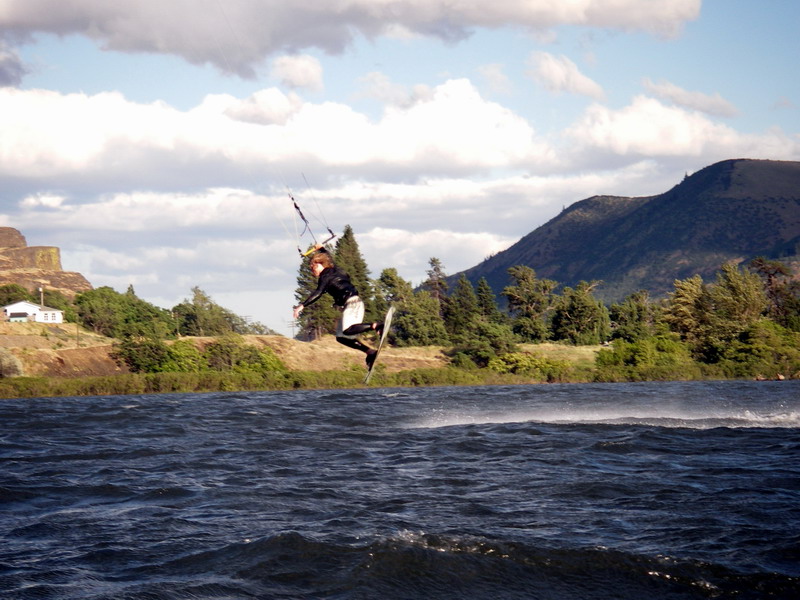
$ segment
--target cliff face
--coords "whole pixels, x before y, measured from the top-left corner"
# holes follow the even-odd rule
[[[0,285],[17,284],[35,294],[40,287],[60,292],[70,299],[79,293],[91,290],[92,286],[81,273],[62,271],[59,248],[48,246],[28,246],[25,237],[16,229],[9,227],[0,227]]]

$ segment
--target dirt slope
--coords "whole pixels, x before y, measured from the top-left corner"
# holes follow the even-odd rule
[[[126,368],[116,364],[111,355],[113,340],[91,333],[72,324],[52,325],[33,323],[0,323],[0,348],[10,352],[19,359],[23,366],[24,375],[70,377],[119,374],[127,372]],[[314,371],[337,370],[364,366],[364,355],[338,344],[332,336],[313,342],[301,342],[280,336],[245,336],[247,342],[260,347],[271,347],[289,369]],[[407,369],[444,366],[448,361],[439,347],[412,348],[396,348],[384,347],[380,360],[387,370],[393,372]],[[214,338],[192,338],[199,347],[207,346]]]

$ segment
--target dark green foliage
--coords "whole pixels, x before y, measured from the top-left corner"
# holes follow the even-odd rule
[[[447,343],[448,339],[443,323],[439,315],[439,304],[426,289],[415,293],[410,283],[398,275],[395,268],[384,269],[376,283],[377,298],[376,305],[385,311],[389,304],[394,304],[396,310],[389,339],[390,343],[400,346],[413,346],[442,345]]]
[[[552,320],[552,339],[561,340],[581,345],[597,344],[607,339],[610,335],[610,321],[608,311],[603,304],[592,296],[593,289],[597,283],[590,284],[583,281],[574,288],[565,288],[562,295],[555,304]]]
[[[121,338],[126,336],[163,338],[175,331],[176,325],[171,313],[136,297],[133,287],[129,287],[125,294],[121,294],[109,287],[102,287],[78,295],[75,301],[79,322],[96,333],[110,337]]]
[[[478,300],[471,282],[463,274],[457,282],[453,291],[449,297],[444,310],[446,330],[451,337],[461,337],[468,335],[475,321],[481,317],[481,312],[479,307]]]
[[[213,340],[202,352],[188,340],[180,340],[171,345],[156,339],[138,339],[128,338],[115,345],[115,357],[135,373],[156,373],[169,372],[202,373],[208,371],[231,371],[239,373],[249,372],[264,375],[273,371],[286,371],[285,367],[270,348],[258,348],[245,342],[243,338],[237,334],[229,334]]]
[[[545,382],[555,382],[564,381],[570,370],[570,365],[567,361],[552,360],[533,353],[523,352],[512,352],[492,358],[488,364],[488,368],[498,373],[524,375],[533,379]]]
[[[449,286],[447,282],[447,277],[440,259],[432,256],[429,260],[430,269],[426,273],[429,277],[421,286],[422,289],[428,291],[434,300],[438,303],[440,317],[444,319],[444,311],[447,300]]]
[[[298,321],[301,331],[298,337],[302,339],[317,339],[323,335],[335,333],[336,325],[339,314],[328,295],[319,299],[304,309]],[[295,291],[295,305],[301,304],[318,286],[318,280],[311,272],[309,266],[309,257],[304,257],[300,266],[297,279],[297,287]]]
[[[762,377],[772,379],[781,376],[800,376],[800,333],[789,330],[774,322],[764,319],[752,323],[724,348],[719,363],[728,377]]]
[[[492,359],[499,355],[511,353],[517,351],[516,337],[510,327],[506,324],[494,323],[479,318],[473,320],[462,334],[454,338],[454,346],[452,352],[454,357],[466,356],[479,367],[486,367]]]
[[[552,308],[556,298],[554,291],[558,285],[557,282],[547,279],[538,279],[534,270],[526,266],[519,265],[509,268],[508,273],[515,283],[503,289],[502,295],[506,297],[509,310],[512,316],[512,327],[514,331],[523,341],[534,342],[544,341],[550,337],[550,330],[546,321],[548,313]]]
[[[0,306],[6,306],[6,305],[22,301],[38,303],[39,299],[35,297],[25,288],[17,284],[5,284],[0,286]]]
[[[148,373],[164,371],[170,356],[169,348],[163,340],[156,338],[138,338],[128,337],[114,345],[114,356],[120,362],[126,364],[132,372]]]
[[[342,235],[337,241],[334,253],[335,264],[347,273],[365,305],[365,321],[375,321],[382,317],[382,312],[379,316],[373,301],[374,294],[370,280],[368,267],[362,255],[351,226],[347,224]]]
[[[248,372],[260,374],[265,374],[271,371],[282,371],[286,369],[271,349],[267,348],[259,349],[254,346],[245,343],[239,335],[229,335],[217,339],[206,347],[204,356],[208,366],[211,370],[223,371]]]
[[[609,311],[612,324],[611,338],[631,342],[651,336],[655,334],[660,311],[657,306],[653,305],[649,300],[649,294],[645,289],[628,296],[621,304],[612,304]]]
[[[642,338],[629,342],[619,338],[614,341],[611,349],[602,349],[598,352],[595,363],[597,380],[602,381],[674,380],[697,379],[701,377],[701,371],[698,365],[693,361],[688,347],[679,340],[675,334],[669,334]]]
[[[478,310],[481,316],[492,322],[505,322],[505,317],[499,310],[497,304],[497,300],[491,287],[485,278],[481,278],[478,282],[475,293],[477,298]]]
[[[791,268],[780,262],[759,257],[750,262],[749,268],[762,278],[765,292],[768,302],[768,315],[777,323],[791,330],[800,332],[800,281],[794,280]]]
[[[675,289],[665,311],[665,320],[688,344],[695,358],[707,363],[719,362],[729,344],[751,325],[760,318],[767,308],[767,300],[759,277],[752,273],[748,273],[728,263],[718,273],[715,285],[707,287],[699,276],[675,282]]]
[[[195,286],[191,289],[192,297],[173,307],[172,313],[177,321],[177,327],[180,335],[191,336],[218,336],[233,333],[241,334],[270,333],[269,329],[259,323],[251,324],[245,319],[237,315],[214,302],[212,298],[200,288]]]

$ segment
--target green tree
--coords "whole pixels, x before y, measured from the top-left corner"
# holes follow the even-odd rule
[[[473,322],[481,316],[477,295],[472,284],[462,273],[447,301],[445,312],[445,327],[450,337],[458,337],[467,334]]]
[[[707,363],[715,363],[722,359],[728,345],[750,326],[761,318],[767,307],[767,299],[758,275],[742,271],[737,265],[725,264],[718,273],[715,285],[706,286],[699,275],[682,281],[675,281],[675,290],[671,295],[665,311],[665,319],[672,329],[681,335],[682,339],[688,343],[697,359]]]
[[[750,269],[761,277],[768,302],[768,315],[777,323],[793,331],[800,331],[800,282],[793,279],[792,269],[783,263],[761,257],[757,257],[751,261],[749,265]]]
[[[546,320],[548,312],[552,310],[555,299],[554,290],[558,286],[557,282],[547,279],[538,279],[535,272],[532,268],[522,265],[509,268],[508,272],[515,284],[505,287],[501,295],[507,298],[509,310],[512,316],[512,329],[523,340],[534,342],[539,342],[548,338],[550,334]]]
[[[206,347],[204,354],[208,367],[213,370],[220,371],[250,372],[264,375],[271,371],[282,371],[286,369],[270,348],[261,349],[246,343],[238,334],[230,334],[218,338]]]
[[[373,299],[374,293],[369,275],[369,270],[360,250],[351,226],[347,224],[342,235],[337,241],[334,253],[335,264],[346,272],[359,293],[359,296],[364,303],[365,309],[365,321],[374,321],[382,318],[382,314],[378,314]]]
[[[481,277],[476,287],[476,294],[479,313],[489,321],[499,323],[504,322],[504,317],[498,309],[496,298],[492,289],[485,277]]]
[[[453,363],[457,366],[470,366],[487,367],[493,358],[517,352],[516,337],[510,326],[506,324],[492,322],[482,317],[477,317],[472,320],[464,331],[454,338],[453,357]]]
[[[442,345],[447,343],[447,335],[438,311],[439,305],[426,289],[415,293],[410,283],[402,278],[394,268],[386,268],[376,282],[376,301],[379,306],[386,307],[394,303],[396,311],[388,340],[392,343],[400,346]]]
[[[18,284],[5,284],[0,286],[0,306],[4,306],[21,301],[25,301],[38,303],[38,300],[24,287]]]
[[[566,341],[578,345],[584,345],[597,344],[607,339],[610,334],[610,321],[608,311],[602,303],[595,298],[592,293],[598,282],[588,283],[582,280],[575,288],[565,287],[553,310],[552,325],[553,339]]]
[[[664,316],[671,330],[678,333],[683,340],[692,348],[697,348],[710,327],[710,298],[705,285],[700,274],[692,277],[674,282],[674,290],[670,293]]]
[[[300,331],[299,338],[308,339],[317,339],[326,334],[331,334],[335,333],[339,313],[328,299],[322,298],[304,309],[298,320]],[[318,287],[318,280],[311,272],[309,266],[310,257],[304,257],[300,266],[297,279],[297,287],[295,291],[295,304],[302,302]]]
[[[195,344],[191,340],[183,339],[175,342],[168,347],[168,357],[161,366],[163,371],[168,372],[198,373],[209,369],[205,358]]]
[[[644,289],[630,295],[620,304],[612,304],[609,311],[611,320],[613,324],[612,339],[620,339],[631,342],[655,335],[658,318],[658,308],[650,302],[648,292]]]
[[[134,373],[152,373],[165,371],[170,357],[169,349],[163,340],[153,337],[141,338],[127,337],[114,345],[112,354],[117,361],[126,365]]]
[[[429,260],[429,268],[426,272],[427,278],[420,288],[429,292],[431,296],[438,305],[439,314],[444,320],[445,312],[445,308],[448,298],[448,289],[447,276],[440,259],[432,256]]]
[[[123,295],[109,287],[105,286],[77,295],[75,302],[78,319],[84,326],[102,335],[118,338],[126,337],[141,338],[163,338],[175,330],[175,323],[169,311],[157,307],[137,297],[131,285]]]

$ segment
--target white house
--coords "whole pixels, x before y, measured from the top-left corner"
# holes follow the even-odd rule
[[[26,301],[21,301],[2,307],[4,320],[11,321],[31,321],[43,323],[63,323],[63,311],[56,309],[39,305]]]

